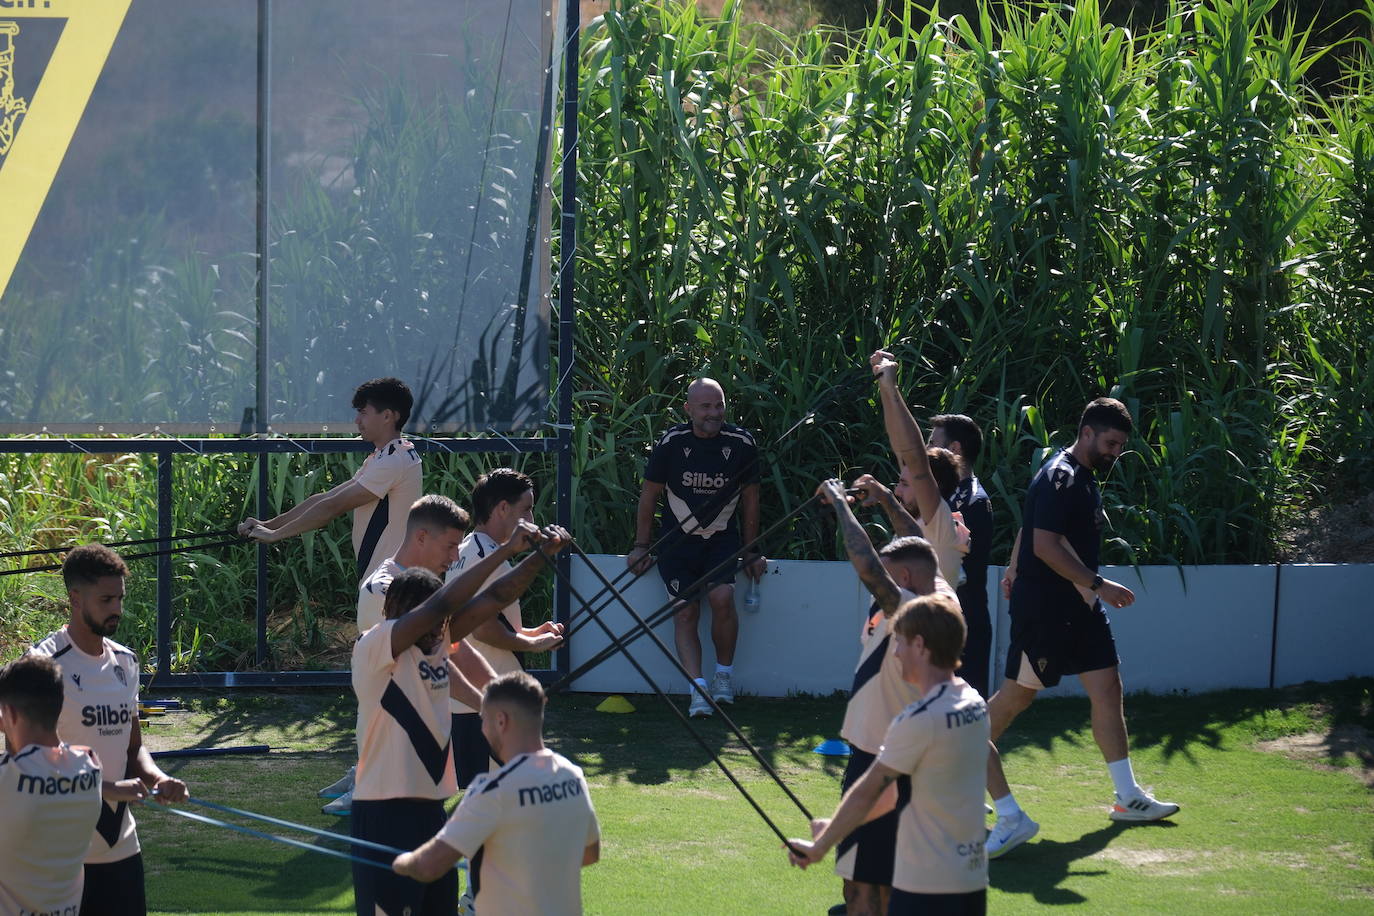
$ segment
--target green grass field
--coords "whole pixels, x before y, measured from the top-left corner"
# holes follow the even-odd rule
[[[1045,700],[1032,707],[1002,743],[1010,778],[1022,802],[1043,827],[1037,839],[991,866],[990,912],[1020,913],[1065,906],[1090,913],[1369,913],[1374,910],[1374,743],[1374,679],[1273,691],[1235,691],[1197,696],[1133,697],[1126,701],[1138,777],[1184,808],[1172,823],[1120,828],[1104,816],[1111,787],[1087,728],[1086,700]],[[821,914],[841,897],[830,867],[802,872],[788,867],[777,840],[656,697],[635,695],[633,715],[596,714],[598,696],[559,696],[550,701],[549,743],[585,768],[603,829],[602,862],[584,872],[585,909],[591,914]],[[271,755],[167,761],[200,798],[346,833],[347,822],[320,814],[314,792],[340,775],[352,751],[351,703],[327,692],[263,693],[187,694],[185,710],[154,719],[145,734],[153,748],[269,743]],[[283,913],[352,912],[348,863],[153,811],[139,813],[152,911],[163,913]],[[803,698],[778,700],[740,698],[735,717],[800,798],[818,815],[828,815],[836,800],[842,762],[810,751],[839,728],[843,700]],[[784,831],[804,834],[806,821],[719,722],[705,722],[702,732]]]

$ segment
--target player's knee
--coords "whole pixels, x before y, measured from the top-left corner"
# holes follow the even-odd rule
[[[726,584],[717,586],[709,592],[708,597],[714,614],[718,616],[726,616],[731,615],[735,612],[734,599],[734,589],[733,585]]]
[[[674,619],[679,623],[686,625],[695,625],[699,620],[700,613],[698,603],[695,602],[687,604],[680,604],[674,614]]]

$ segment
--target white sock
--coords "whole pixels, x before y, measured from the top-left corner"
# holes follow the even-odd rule
[[[1117,796],[1124,799],[1143,794],[1141,789],[1134,778],[1132,765],[1129,756],[1120,760],[1107,763],[1107,768],[1112,779]]]
[[[722,674],[731,675],[733,671],[733,665],[723,665],[716,663],[716,674]]]
[[[1001,798],[994,799],[993,803],[996,813],[999,818],[1013,816],[1021,812],[1022,810],[1011,793]]]
[[[704,677],[698,677],[694,679],[694,683],[698,685],[705,690],[709,687]],[[689,686],[689,694],[695,695],[698,691]]]

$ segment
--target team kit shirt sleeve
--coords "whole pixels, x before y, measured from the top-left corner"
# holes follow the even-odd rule
[[[359,581],[365,579],[384,558],[393,556],[402,545],[406,523],[411,505],[422,496],[422,474],[420,457],[413,444],[406,439],[398,438],[380,447],[367,457],[352,479],[377,498],[376,502],[368,503],[354,509],[352,535]]]
[[[646,464],[645,480],[664,485],[667,508],[662,520],[663,532],[676,523],[685,532],[705,539],[721,531],[738,531],[737,512],[741,489],[760,480],[758,453],[752,432],[726,423],[717,436],[702,439],[693,434],[691,424],[679,424],[666,431],[657,442]]]
[[[429,655],[412,646],[393,659],[391,655],[391,634],[396,622],[393,618],[368,630],[354,646],[351,677],[358,704],[358,732],[359,754],[353,798],[366,801],[400,798],[446,799],[457,791],[452,756],[449,752],[448,677],[447,648],[441,641]]]
[[[360,584],[358,593],[356,622],[360,635],[383,621],[384,613],[385,595],[392,581],[405,568],[395,563],[394,557],[388,557],[370,574]]]
[[[30,745],[13,754],[0,755],[0,810],[3,814],[3,825],[0,829],[0,914],[59,914],[77,916],[83,890],[83,862],[102,805],[100,797],[102,775],[99,761],[91,749],[63,744],[56,747]]]
[[[963,561],[968,548],[960,540],[950,507],[942,501],[938,505],[928,525],[922,522],[921,527],[927,540],[935,550],[940,574],[946,581],[957,587],[964,580]]]
[[[900,663],[892,651],[891,616],[883,614],[875,604],[861,634],[862,649],[856,669],[840,735],[850,744],[870,754],[876,754],[888,725],[897,714],[919,697],[919,689],[902,678]],[[917,597],[913,592],[900,589],[900,604]]]
[[[109,639],[103,639],[101,656],[90,656],[75,645],[64,626],[34,646],[30,652],[49,656],[61,669],[64,697],[58,728],[61,737],[72,744],[91,748],[104,766],[105,778],[113,782],[127,777],[129,747],[138,709],[138,662],[132,650]],[[122,861],[140,852],[135,820],[127,803],[102,802],[94,833],[88,839],[87,864],[104,864]]]
[[[446,574],[446,579],[459,575],[463,569],[471,567],[500,547],[498,543],[483,532],[475,531],[465,537],[460,546],[458,557]],[[470,634],[465,638],[469,645],[491,665],[497,676],[524,669],[517,655],[509,650],[497,647],[485,642]],[[510,634],[517,632],[522,627],[521,606],[518,599],[503,609],[496,619]],[[508,561],[492,572],[476,594],[483,592],[512,568],[512,564]],[[465,714],[479,712],[450,697],[450,711],[454,714]]]
[[[564,916],[581,913],[580,871],[585,848],[600,840],[599,828],[583,772],[564,757],[548,750],[521,755],[494,772],[477,776],[437,838],[470,859],[469,878],[473,892],[475,911],[486,916],[522,916],[533,913]]]
[[[898,780],[899,821],[893,886],[910,893],[955,895],[987,888],[987,863],[984,848],[986,830],[983,804],[989,726],[985,701],[961,680],[934,688],[931,694],[910,705],[890,723],[876,762],[903,775]]]

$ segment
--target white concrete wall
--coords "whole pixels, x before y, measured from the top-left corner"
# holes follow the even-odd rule
[[[1163,566],[1104,568],[1102,574],[1132,587],[1138,597],[1134,606],[1110,613],[1127,691],[1197,691],[1270,685],[1272,661],[1275,685],[1374,674],[1374,623],[1369,620],[1374,586],[1374,564],[1352,565],[1175,567]],[[858,637],[870,600],[848,562],[770,561],[758,614],[743,611],[743,578],[736,594],[741,630],[735,661],[737,689],[754,695],[825,694],[849,688],[859,649]],[[651,692],[645,681],[619,653],[573,683],[573,689],[591,692]],[[649,638],[639,638],[629,648],[658,685],[672,693],[686,693],[685,680]],[[993,684],[1001,682],[1010,622],[998,586],[1002,569],[991,568],[988,579],[990,611],[995,614]],[[668,601],[660,578],[654,572],[635,583],[624,596],[645,619]],[[574,669],[610,642],[594,622],[579,631],[569,644]],[[573,588],[588,600],[601,591],[601,582],[583,562],[573,560]],[[635,625],[629,613],[614,600],[599,616],[619,635]],[[714,664],[708,609],[703,607],[699,627],[708,678]],[[595,555],[592,561],[611,580],[625,569],[623,556]],[[675,649],[671,617],[654,629],[669,650]],[[1081,694],[1074,677],[1045,696]],[[1276,578],[1279,619],[1275,628]]]

